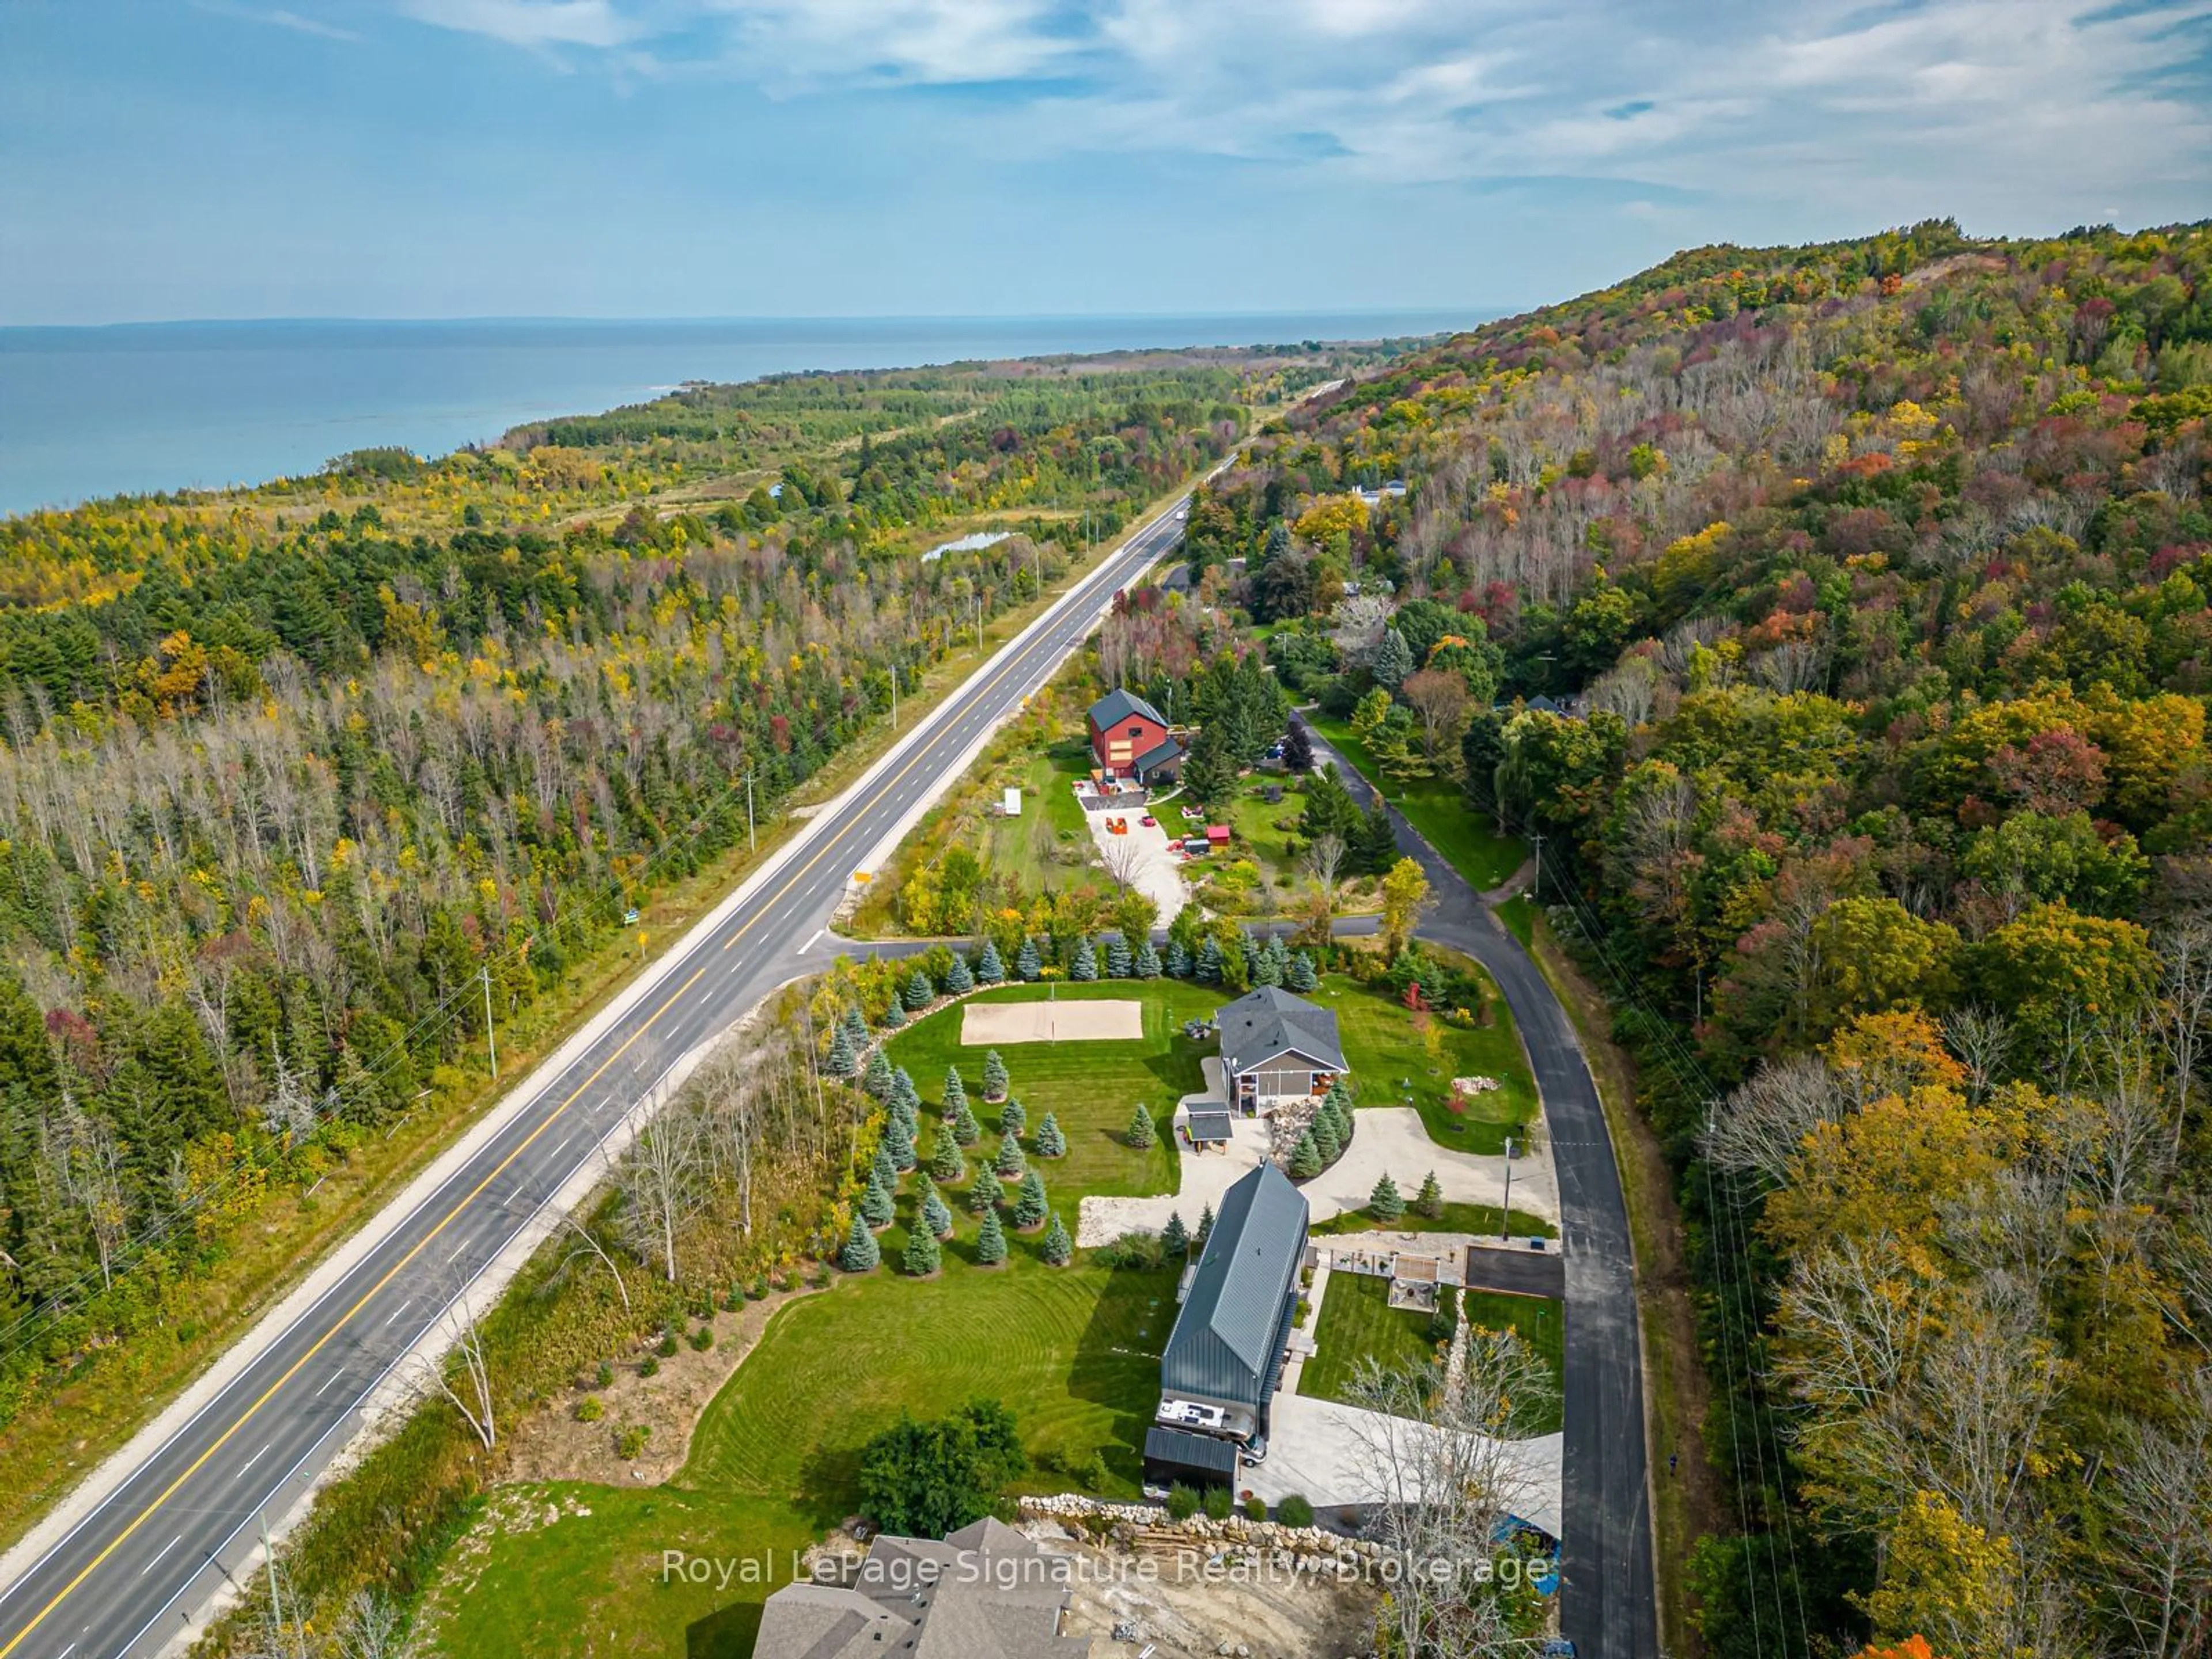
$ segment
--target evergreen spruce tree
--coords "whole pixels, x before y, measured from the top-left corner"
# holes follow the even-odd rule
[[[1071,978],[1079,981],[1092,981],[1098,978],[1097,959],[1091,937],[1085,934],[1079,937],[1071,969]]]
[[[1157,1138],[1154,1125],[1149,1110],[1142,1104],[1134,1109],[1125,1138],[1131,1147],[1146,1150],[1154,1145]]]
[[[1009,1133],[1003,1139],[993,1167],[995,1174],[1002,1181],[1012,1181],[1020,1178],[1026,1170],[1026,1160],[1018,1139]]]
[[[1020,980],[1025,982],[1035,982],[1042,974],[1042,962],[1034,938],[1024,937],[1017,961],[1016,972]]]
[[[1048,1111],[1039,1123],[1035,1138],[1036,1152],[1040,1158],[1058,1158],[1065,1156],[1067,1147],[1066,1137],[1057,1122],[1056,1115]]]
[[[907,1022],[906,1013],[898,997],[894,996],[887,1005],[882,1022],[883,1026],[889,1030],[896,1030],[902,1028]]]
[[[1159,955],[1150,939],[1146,938],[1138,945],[1133,963],[1135,975],[1143,979],[1152,979],[1159,976],[1162,971],[1162,965]]]
[[[1003,1134],[1018,1137],[1026,1132],[1027,1120],[1025,1109],[1018,1098],[1009,1097],[1004,1103],[999,1117],[999,1128]]]
[[[1170,938],[1164,963],[1164,971],[1168,977],[1180,979],[1188,978],[1192,971],[1192,963],[1188,951],[1181,941]]]
[[[1310,955],[1301,950],[1293,956],[1285,974],[1285,984],[1291,991],[1308,995],[1318,988],[1318,975]]]
[[[993,1214],[1002,1194],[992,1173],[987,1170],[979,1171],[972,1183],[968,1196],[968,1206],[971,1212],[978,1215]]]
[[[1003,1263],[1006,1258],[1007,1248],[1003,1226],[994,1206],[985,1213],[976,1241],[976,1260],[980,1265],[996,1266]]]
[[[896,1069],[894,1074],[890,1097],[891,1104],[905,1108],[917,1121],[921,1102],[917,1085],[910,1074],[902,1066]]]
[[[1433,1219],[1442,1218],[1445,1210],[1445,1201],[1436,1172],[1432,1170],[1426,1174],[1414,1201],[1413,1207],[1424,1217]]]
[[[963,1105],[952,1120],[952,1131],[957,1143],[963,1147],[973,1147],[980,1141],[982,1133],[980,1123],[971,1108]]]
[[[986,939],[976,968],[976,979],[982,984],[995,984],[1003,981],[1006,977],[1005,965],[994,940]]]
[[[941,1237],[950,1233],[952,1227],[952,1218],[949,1208],[934,1185],[925,1176],[921,1194],[919,1211],[921,1228],[934,1237]]]
[[[855,1055],[866,1049],[868,1044],[870,1034],[866,1018],[856,1004],[847,1010],[842,1024]]]
[[[871,1168],[872,1177],[882,1183],[887,1191],[895,1191],[900,1178],[900,1171],[888,1145],[879,1141]]]
[[[1023,1176],[1012,1212],[1012,1218],[1017,1228],[1024,1231],[1033,1230],[1045,1220],[1048,1206],[1045,1185],[1041,1174],[1032,1168]]]
[[[957,1065],[948,1068],[944,1087],[942,1104],[944,1114],[948,1116],[956,1115],[959,1109],[968,1104],[968,1097],[963,1080]]]
[[[872,1173],[860,1200],[860,1213],[872,1228],[879,1228],[889,1225],[895,1215],[895,1202],[891,1192],[875,1172]]]
[[[1311,1139],[1321,1163],[1324,1168],[1334,1163],[1341,1154],[1343,1148],[1335,1130],[1334,1116],[1324,1109],[1317,1114],[1306,1133]]]
[[[1264,947],[1248,957],[1252,983],[1255,988],[1278,986],[1281,984],[1281,974],[1270,952]]]
[[[943,1184],[957,1184],[966,1177],[966,1167],[957,1137],[949,1127],[939,1127],[928,1170],[933,1180]]]
[[[1405,1211],[1405,1202],[1393,1179],[1387,1173],[1378,1180],[1370,1194],[1367,1209],[1378,1219],[1387,1222],[1394,1222],[1402,1218]]]
[[[1283,934],[1279,932],[1270,935],[1266,944],[1265,949],[1277,977],[1275,982],[1281,983],[1287,975],[1291,954]]]
[[[1173,1211],[1161,1232],[1161,1244],[1168,1255],[1180,1259],[1188,1254],[1190,1242],[1189,1235],[1178,1211]]]
[[[1360,825],[1351,854],[1354,866],[1361,873],[1379,876],[1389,871],[1398,857],[1395,828],[1386,805],[1378,796],[1371,804]]]
[[[860,1273],[872,1271],[880,1262],[880,1249],[864,1217],[856,1214],[838,1256],[838,1266],[847,1273]]]
[[[1007,1097],[1010,1085],[1008,1069],[996,1049],[987,1050],[982,1070],[982,1096],[987,1102],[1001,1102]]]
[[[902,1259],[902,1268],[908,1276],[927,1277],[938,1272],[941,1266],[941,1250],[938,1237],[925,1227],[916,1227],[909,1235]]]
[[[1066,1267],[1072,1261],[1073,1251],[1072,1240],[1060,1219],[1056,1215],[1052,1218],[1041,1246],[1041,1256],[1047,1265],[1056,1267]]]
[[[1222,951],[1218,937],[1209,933],[1203,942],[1194,967],[1194,978],[1203,983],[1218,983],[1222,980],[1224,965]]]
[[[857,1058],[847,1031],[841,1024],[835,1029],[825,1063],[826,1068],[832,1076],[841,1079],[849,1079],[858,1068]]]
[[[955,951],[944,982],[944,990],[949,994],[963,994],[974,989],[975,983],[975,976],[965,957]]]
[[[1294,1180],[1310,1179],[1321,1174],[1324,1166],[1313,1131],[1310,1128],[1301,1133],[1294,1146],[1290,1158],[1288,1173]]]
[[[866,1073],[863,1085],[866,1092],[878,1100],[888,1100],[894,1081],[894,1075],[887,1054],[878,1047],[871,1056]]]
[[[1311,770],[1315,758],[1310,734],[1303,721],[1293,718],[1285,740],[1284,761],[1287,770],[1294,775],[1304,775]]]
[[[1194,1247],[1202,1249],[1212,1231],[1216,1219],[1213,1209],[1209,1201],[1203,1206],[1200,1220],[1193,1234]]]
[[[918,1161],[913,1131],[895,1117],[885,1127],[883,1145],[901,1172],[914,1168]]]
[[[1133,958],[1127,941],[1117,935],[1109,944],[1107,955],[1107,971],[1109,976],[1115,978],[1127,978],[1132,975],[1134,965]]]
[[[918,965],[913,970],[904,988],[903,1000],[908,1011],[917,1011],[927,1006],[935,997],[935,989],[927,972]]]
[[[1375,653],[1370,671],[1376,683],[1395,692],[1415,667],[1412,651],[1403,635],[1394,626],[1386,628],[1382,639]]]

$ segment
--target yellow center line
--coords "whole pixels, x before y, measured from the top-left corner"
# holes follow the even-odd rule
[[[315,1343],[246,1408],[232,1425],[126,1525],[100,1553],[48,1601],[0,1650],[0,1659],[7,1659],[51,1614],[125,1543],[375,1297],[532,1146],[705,974],[703,964],[654,1009],[651,1015],[413,1247],[349,1307]],[[733,947],[776,902],[789,893],[860,822],[857,814],[756,910],[721,948]],[[971,702],[988,694],[1034,653],[1039,641],[1032,640],[966,700]],[[924,741],[901,769],[877,787],[878,796],[901,781],[933,745]],[[1141,531],[1121,550],[1126,553],[1145,532]],[[1103,576],[1110,567],[1103,567],[1091,580]]]

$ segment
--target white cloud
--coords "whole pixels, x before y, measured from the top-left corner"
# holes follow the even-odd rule
[[[1296,165],[1370,183],[1455,183],[1573,177],[1624,188],[1792,204],[1839,214],[1950,209],[2003,222],[2130,192],[2212,185],[2212,134],[2199,82],[2179,88],[2172,77],[2202,49],[2212,0],[1887,0],[1850,9],[1775,5],[1769,0],[1558,0],[1540,9],[1511,0],[399,0],[422,19],[539,48],[602,48],[620,72],[637,68],[646,50],[664,70],[737,76],[785,94],[867,87],[1008,84],[1014,98],[944,117],[1005,154],[1158,150]]]
[[[648,32],[646,26],[617,9],[610,0],[402,0],[402,9],[419,21],[455,31],[483,34],[513,45],[537,48],[564,46],[611,48],[626,45]]]
[[[357,43],[362,37],[349,29],[281,8],[264,10],[237,5],[222,3],[220,0],[191,0],[196,9],[215,15],[277,27],[338,42]]]

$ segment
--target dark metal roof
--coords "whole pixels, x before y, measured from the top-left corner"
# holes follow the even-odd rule
[[[1137,758],[1133,763],[1139,772],[1182,758],[1185,748],[1180,739],[1170,737]]]
[[[1340,1042],[1335,1013],[1277,987],[1263,987],[1223,1007],[1218,1015],[1221,1058],[1230,1073],[1239,1074],[1276,1055],[1293,1049],[1314,1061],[1322,1069],[1341,1073],[1348,1069]]]
[[[1156,1426],[1147,1430],[1144,1448],[1145,1462],[1234,1476],[1237,1466],[1235,1443],[1217,1437]]]
[[[1168,723],[1148,702],[1123,688],[1118,688],[1101,698],[1090,708],[1089,716],[1093,725],[1102,730],[1133,716],[1146,719],[1164,727]]]
[[[1241,1403],[1256,1411],[1263,1406],[1274,1365],[1288,1299],[1293,1289],[1306,1238],[1308,1207],[1304,1196],[1275,1164],[1264,1164],[1228,1188],[1162,1358],[1163,1394]]]
[[[1194,1141],[1228,1141],[1232,1134],[1231,1116],[1227,1106],[1193,1107],[1188,1112],[1188,1127]]]

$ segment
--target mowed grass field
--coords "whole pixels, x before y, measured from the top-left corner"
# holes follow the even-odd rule
[[[1087,744],[1077,737],[1015,757],[994,779],[995,785],[971,830],[957,838],[969,840],[986,870],[1017,877],[1026,891],[1054,886],[1087,866],[1093,851],[1084,811],[1073,794],[1072,783],[1087,775],[1092,763]],[[988,815],[988,808],[998,801],[997,789],[1018,784],[1024,788],[1023,813],[1012,818]]]
[[[1315,1237],[1334,1237],[1373,1231],[1386,1232],[1449,1232],[1472,1236],[1495,1235],[1500,1231],[1501,1210],[1498,1206],[1447,1203],[1441,1216],[1430,1218],[1410,1207],[1401,1218],[1386,1225],[1362,1211],[1346,1212],[1311,1224],[1310,1231]],[[1558,1231],[1552,1224],[1516,1208],[1510,1217],[1510,1237],[1554,1237]],[[1409,1204],[1413,1194],[1406,1194]]]
[[[896,1221],[878,1237],[884,1266],[785,1306],[697,1423],[685,1466],[668,1486],[633,1489],[580,1485],[521,1488],[542,1513],[547,1503],[589,1509],[549,1525],[486,1527],[463,1543],[432,1599],[437,1650],[448,1654],[526,1653],[545,1659],[682,1654],[688,1659],[746,1659],[766,1595],[792,1576],[794,1553],[855,1511],[860,1448],[904,1411],[933,1417],[977,1395],[1002,1400],[1014,1411],[1033,1466],[1024,1489],[1068,1490],[1096,1453],[1106,1461],[1113,1496],[1133,1496],[1139,1479],[1141,1438],[1158,1399],[1158,1358],[1176,1316],[1175,1273],[1046,1267],[1037,1235],[1008,1232],[1010,1261],[1000,1269],[977,1266],[968,1191],[998,1147],[994,1111],[981,1101],[982,1049],[960,1044],[960,1004],[900,1032],[889,1050],[923,1094],[926,1152],[948,1066],[957,1060],[987,1133],[966,1155],[970,1180],[943,1189],[955,1221],[938,1279],[907,1279],[897,1268],[919,1206],[920,1175],[902,1181]],[[1181,1026],[1225,1000],[1219,988],[1164,980],[1058,985],[1059,999],[1131,999],[1143,1007],[1143,1037],[1131,1041],[1001,1045],[1013,1091],[1029,1111],[1024,1147],[1045,1178],[1051,1206],[1073,1230],[1080,1196],[1171,1192],[1179,1178],[1167,1131],[1175,1100],[1201,1087],[1200,1058],[1213,1047],[1188,1041]],[[1320,1334],[1346,1376],[1361,1352],[1425,1355],[1426,1316],[1338,1305],[1349,1276],[1331,1285]],[[1406,1010],[1345,980],[1327,998],[1370,1065],[1409,1073],[1425,1050]],[[750,1583],[664,1583],[663,1551],[769,1565]],[[1056,1113],[1071,1146],[1065,1159],[1036,1159],[1033,1131],[1047,1109]],[[1156,1118],[1157,1144],[1139,1152],[1122,1141],[1132,1108],[1141,1103]],[[1045,988],[1022,985],[979,994],[987,1001],[1036,1000]],[[1349,1332],[1329,1335],[1332,1314]]]
[[[1355,1099],[1360,1106],[1413,1106],[1419,1110],[1431,1138],[1440,1145],[1482,1154],[1503,1153],[1506,1139],[1537,1115],[1538,1093],[1510,1012],[1493,983],[1491,988],[1492,1024],[1465,1028],[1430,1015],[1425,1034],[1416,1028],[1416,1018],[1384,992],[1370,989],[1344,975],[1327,975],[1314,1000],[1336,1012]],[[1449,1103],[1451,1078],[1477,1075],[1498,1078],[1502,1088],[1474,1097],[1464,1115],[1452,1111]]]
[[[1024,1151],[1034,1154],[1034,1131],[1047,1110],[1055,1114],[1070,1146],[1065,1159],[1031,1161],[1043,1173],[1053,1206],[1074,1231],[1077,1198],[1083,1194],[1132,1196],[1174,1192],[1180,1179],[1170,1129],[1176,1100],[1203,1087],[1200,1060],[1215,1048],[1183,1036],[1184,1023],[1212,1013],[1225,999],[1218,988],[1162,979],[1060,983],[1050,993],[1060,1000],[1131,1000],[1142,1006],[1144,1036],[1140,1040],[1020,1043],[998,1046],[1010,1075],[1012,1095],[1024,1103],[1030,1133],[1024,1137]],[[888,1044],[889,1058],[910,1073],[924,1101],[922,1152],[928,1154],[948,1067],[956,1062],[986,1134],[969,1158],[990,1158],[998,1149],[997,1109],[981,1102],[981,1075],[987,1047],[964,1047],[960,1041],[963,1004],[953,1004],[903,1030]],[[1156,1146],[1139,1152],[1123,1139],[1134,1109],[1141,1103],[1155,1117]],[[969,1001],[989,1003],[1042,1000],[1042,986],[1014,985],[980,992]]]
[[[1436,1349],[1427,1336],[1431,1316],[1426,1312],[1389,1307],[1389,1280],[1380,1277],[1338,1271],[1328,1275],[1316,1332],[1316,1350],[1302,1366],[1298,1394],[1352,1403],[1350,1387],[1370,1358],[1392,1371],[1418,1367],[1435,1358]]]
[[[1307,723],[1367,780],[1479,891],[1496,887],[1519,868],[1529,851],[1517,837],[1498,835],[1491,823],[1471,809],[1459,784],[1450,778],[1432,778],[1401,782],[1386,777],[1348,723],[1308,714]]]
[[[1546,1364],[1552,1376],[1552,1393],[1528,1426],[1533,1433],[1557,1432],[1563,1422],[1564,1305],[1559,1299],[1470,1289],[1462,1293],[1462,1318],[1468,1325],[1496,1330],[1514,1329]]]

